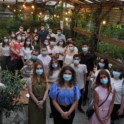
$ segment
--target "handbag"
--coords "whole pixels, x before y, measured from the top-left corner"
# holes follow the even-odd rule
[[[95,111],[93,107],[94,106],[92,106],[88,107],[88,109],[86,111],[86,115],[88,118],[89,120],[91,118]],[[101,103],[98,107],[102,106],[105,102],[109,96],[110,92],[109,93],[103,103]]]

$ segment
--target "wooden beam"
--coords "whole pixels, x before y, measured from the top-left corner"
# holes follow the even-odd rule
[[[123,67],[124,70],[124,64],[114,59],[109,56],[102,54],[98,52],[97,52],[94,54],[98,57],[104,57],[108,59],[109,63],[113,64],[114,65],[119,65]]]

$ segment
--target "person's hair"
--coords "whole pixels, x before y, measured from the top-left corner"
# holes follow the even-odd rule
[[[63,30],[59,28],[56,30],[58,30],[62,31]]]
[[[39,34],[37,34],[33,36],[33,41],[34,43],[34,39],[37,35],[38,37],[38,41],[37,39],[36,43],[39,44],[40,39],[38,35]]]
[[[114,65],[116,66],[113,66],[113,71],[121,72],[121,74],[119,78],[120,79],[122,79],[122,74],[123,70],[122,66],[118,65]],[[115,77],[113,75],[112,73],[112,77]]]
[[[51,76],[53,74],[54,68],[52,67],[53,61],[56,61],[58,65],[57,69],[60,69],[59,61],[56,59],[51,59],[49,67],[48,76]]]
[[[101,57],[98,62],[100,62],[101,59],[105,60],[104,61],[105,66],[102,68],[107,69],[109,70],[108,63],[108,59],[104,57]],[[97,70],[101,69],[100,68],[99,63],[97,66]]]
[[[68,39],[67,40],[71,38],[73,42],[73,38],[70,36],[66,38]]]
[[[25,50],[27,45],[26,44],[27,39],[30,39],[30,45],[29,43],[30,50],[32,50],[31,39],[27,37],[25,40],[24,45]]]
[[[58,47],[59,45],[60,40],[64,41],[63,42],[62,48],[63,47],[64,49],[65,45],[65,42],[63,38],[62,40],[61,38],[57,44]]]
[[[55,43],[56,39],[55,37],[52,37],[48,40],[50,41],[54,41]]]
[[[36,49],[35,48],[32,52],[33,55],[33,52],[38,52],[39,55],[39,51]]]
[[[46,84],[47,80],[44,70],[43,63],[41,62],[36,62],[34,65],[33,73],[31,78],[32,80],[32,85],[34,85],[38,83],[38,81],[36,71],[37,66],[40,65],[42,66],[43,72],[40,78],[41,78],[41,81],[44,81]]]
[[[71,44],[74,46],[75,46],[75,44],[71,42],[68,42],[68,45]]]
[[[87,45],[88,47],[88,43],[87,42],[83,42],[82,45],[83,47],[83,45]]]
[[[71,88],[75,83],[76,85],[76,73],[74,69],[70,66],[64,66],[61,70],[58,76],[58,81],[57,79],[59,86],[63,86],[65,81],[64,82],[63,75],[67,69],[68,70],[72,73],[72,78],[68,83]]]
[[[108,91],[111,87],[111,82],[110,77],[108,73],[105,69],[101,69],[103,70],[100,70],[96,78],[96,80],[93,86],[94,90],[97,86],[102,85],[100,81],[100,75],[105,75],[108,79],[108,83],[106,84]]]
[[[4,36],[2,42],[2,47],[5,47],[4,37],[6,37],[8,40],[7,44],[9,47],[9,38],[6,36]]]
[[[34,64],[32,60],[29,60],[27,63],[27,65],[31,63]]]
[[[42,45],[41,48],[41,49],[44,48],[47,50],[47,49],[46,45]]]
[[[76,57],[79,57],[80,60],[80,55],[78,54],[74,54],[73,59]]]

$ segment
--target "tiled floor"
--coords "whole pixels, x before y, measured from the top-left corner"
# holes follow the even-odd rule
[[[11,112],[11,116],[9,118],[5,118],[4,114],[3,117],[3,124],[27,124],[26,120],[25,123],[23,122],[21,118],[20,118],[16,119],[18,118],[14,119],[14,120],[18,120],[18,122],[13,122],[15,121],[11,122],[15,116],[17,117],[19,117],[15,115],[17,114],[15,112]],[[85,115],[81,113],[76,109],[76,113],[73,124],[87,124],[87,117]],[[53,119],[49,118],[50,111],[49,100],[48,98],[47,100],[47,108],[46,106],[47,110],[46,123],[47,124],[53,124]],[[86,110],[86,106],[85,109],[83,106],[84,110]]]

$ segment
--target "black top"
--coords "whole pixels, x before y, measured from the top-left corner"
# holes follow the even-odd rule
[[[89,72],[92,71],[93,71],[94,65],[94,58],[92,54],[91,53],[87,53],[85,56],[82,52],[80,55],[81,59],[80,64],[85,64],[87,66],[88,74],[86,75],[89,75]]]

